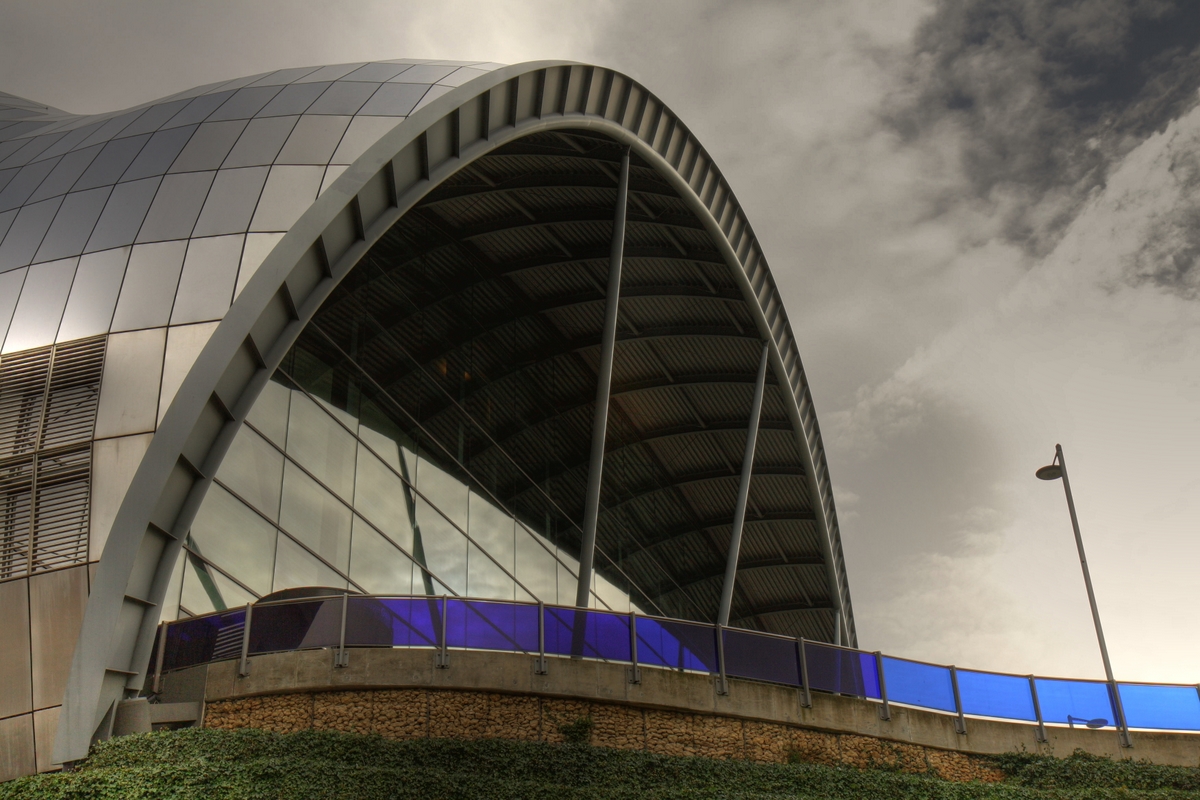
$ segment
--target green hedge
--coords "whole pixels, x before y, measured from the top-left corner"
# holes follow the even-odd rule
[[[1010,778],[1001,784],[958,784],[927,776],[806,764],[770,765],[665,756],[576,745],[552,745],[503,741],[418,740],[397,743],[377,737],[318,732],[278,735],[252,730],[228,731],[190,729],[125,737],[97,746],[88,760],[75,772],[27,778],[0,785],[0,800],[173,798],[198,800],[312,798],[380,799],[523,798],[782,798],[939,800],[1057,798],[1195,798],[1200,795],[1200,770],[1112,761],[1080,754],[1064,759],[1015,754],[997,759]]]

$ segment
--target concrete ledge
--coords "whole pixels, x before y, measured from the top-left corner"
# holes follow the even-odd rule
[[[1048,742],[1038,743],[1034,725],[968,718],[966,735],[956,733],[954,716],[892,705],[890,722],[879,719],[879,704],[860,699],[813,692],[813,708],[802,708],[798,689],[731,678],[729,695],[718,695],[713,676],[643,667],[640,684],[629,684],[627,665],[548,657],[548,674],[536,675],[533,658],[522,654],[451,650],[449,669],[436,669],[433,651],[416,649],[350,648],[348,667],[334,668],[334,650],[295,651],[251,657],[249,676],[238,678],[236,661],[225,661],[165,674],[163,701],[203,701],[207,704],[268,695],[346,691],[406,689],[447,690],[570,700],[773,724],[833,734],[863,736],[890,742],[974,755],[989,755],[1022,750],[1064,756],[1078,750],[1119,759],[1143,759],[1160,764],[1200,766],[1200,734],[1134,731],[1132,749],[1121,748],[1115,731],[1046,727]]]

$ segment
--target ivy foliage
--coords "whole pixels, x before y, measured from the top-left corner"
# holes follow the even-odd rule
[[[546,798],[625,800],[720,798],[804,798],[814,800],[987,800],[1178,799],[1198,797],[1200,770],[1111,761],[1078,754],[1064,760],[1016,754],[998,759],[1010,778],[999,784],[952,783],[931,776],[808,764],[766,765],[595,748],[578,744],[554,745],[505,741],[420,740],[397,742],[376,737],[312,731],[283,735],[253,730],[230,731],[187,729],[118,738],[97,746],[88,760],[74,772],[37,776],[0,785],[0,800],[133,799],[209,800],[375,799]]]

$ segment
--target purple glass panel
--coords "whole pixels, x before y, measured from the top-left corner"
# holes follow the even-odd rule
[[[966,670],[958,670],[958,680],[964,713],[975,715],[1032,721],[1036,720],[1028,677],[1014,676]],[[890,690],[890,672],[885,668],[889,683]]]
[[[727,675],[796,686],[800,685],[800,676],[797,645],[797,641],[726,629],[724,633],[724,655]]]
[[[347,613],[346,646],[437,647],[441,628],[441,598],[435,597],[421,598],[361,598],[350,597]]]
[[[1200,730],[1200,697],[1195,686],[1181,686],[1134,684],[1118,684],[1127,723],[1131,728],[1141,728],[1175,730]]]
[[[538,607],[531,605],[450,599],[448,603],[446,636],[448,647],[538,653]]]
[[[259,653],[323,647],[338,646],[339,640],[342,598],[324,600],[256,606],[252,612],[249,653]]]
[[[640,617],[637,623],[638,643],[638,659],[640,664],[715,673],[719,671],[716,649],[715,629],[711,626]]]
[[[240,657],[245,608],[178,621],[169,624],[166,630],[167,638],[163,663],[163,670],[173,670],[226,658]]]
[[[808,642],[804,643],[808,677],[811,688],[838,693],[880,699],[880,694],[877,668],[874,654]]]
[[[611,613],[547,607],[545,611],[545,644],[547,653],[559,655],[578,655],[584,657],[627,662],[631,659],[630,647],[629,616]],[[639,619],[639,631],[642,623]]]
[[[1103,682],[1035,678],[1040,709],[1044,722],[1069,723],[1068,716],[1076,724],[1082,724],[1091,719],[1104,719],[1106,725],[1114,725],[1115,718],[1108,685]]]

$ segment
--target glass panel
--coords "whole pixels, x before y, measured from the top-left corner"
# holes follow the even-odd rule
[[[237,235],[190,240],[170,320],[173,325],[221,319],[230,306],[244,237]]]
[[[156,177],[131,183],[119,184],[113,191],[106,206],[89,239],[84,251],[91,252],[132,244],[159,186],[160,179]]]
[[[139,232],[136,241],[140,243],[187,238],[191,233],[214,177],[215,172],[199,172],[170,175],[164,178]]]
[[[68,194],[62,204],[33,261],[43,261],[64,258],[82,253],[89,236],[98,219],[111,191],[108,186],[88,191]]]
[[[287,461],[285,468],[280,523],[282,528],[340,571],[345,572],[348,568],[351,520],[351,510],[292,463]],[[292,583],[288,585],[306,585]]]
[[[216,579],[218,573],[200,559],[185,553],[186,566],[183,578],[180,606],[192,615],[208,613],[214,611],[223,611],[240,604],[236,602],[227,602]]]
[[[1103,682],[1081,681],[1035,678],[1039,705],[1044,722],[1068,723],[1071,716],[1073,723],[1082,724],[1091,719],[1103,719],[1106,725],[1111,724],[1115,719],[1107,685]]]
[[[957,710],[955,704],[950,672],[949,668],[884,656],[883,661],[888,697],[890,701],[953,712]]]
[[[286,447],[286,438],[290,401],[292,392],[286,387],[274,381],[268,381],[247,415],[247,422],[252,425],[269,440],[282,448]]]
[[[254,607],[251,617],[249,653],[257,653],[337,646],[340,640],[342,597],[332,599],[260,605]]]
[[[476,597],[491,597],[505,599],[514,599],[514,584],[510,575],[515,573],[515,545],[514,538],[515,522],[512,517],[475,491],[469,493],[469,533],[478,547],[472,547],[468,562],[468,595]],[[485,551],[489,555],[485,556],[478,549]]]
[[[261,437],[248,428],[243,427],[236,436],[218,470],[216,478],[227,486],[245,501],[274,521],[278,519],[284,464],[284,457]]]
[[[469,544],[468,553],[467,596],[505,600],[515,600],[515,582],[483,551],[473,544]]]
[[[108,332],[130,252],[128,246],[85,256],[80,260],[61,325],[58,332],[58,341],[67,341]]]
[[[415,513],[414,496],[396,473],[364,447],[360,446],[358,452],[358,462],[355,481],[354,500],[355,509],[402,548],[411,553],[413,544],[412,525]],[[393,451],[397,445],[391,441]]]
[[[794,640],[766,636],[735,630],[724,630],[724,645],[725,666],[727,675],[796,686],[800,686],[800,678],[798,654],[798,643]]]
[[[4,344],[5,353],[43,346],[53,342],[61,320],[78,261],[73,258],[58,262],[36,265],[29,268]]]
[[[557,578],[557,563],[552,552],[545,547],[535,536],[519,524],[516,528],[516,577],[537,599],[547,603],[558,603]]]
[[[609,613],[562,608],[546,607],[545,612],[545,644],[547,653],[562,655],[580,655],[584,657],[627,662],[631,661],[630,644],[629,616]],[[639,620],[639,658],[641,658],[641,633],[643,620]]]
[[[405,647],[432,647],[437,646],[441,628],[441,598],[418,599],[408,598],[384,599],[350,597],[347,613],[346,645],[379,645]]]
[[[1118,684],[1127,725],[1136,728],[1148,728],[1174,730],[1200,730],[1200,694],[1195,686],[1171,686],[1132,684]]]
[[[1036,720],[1028,678],[1023,677],[965,670],[958,670],[958,682],[964,713],[975,715],[1011,719]],[[889,668],[885,667],[889,691],[891,679]]]
[[[416,503],[417,529],[414,533],[414,556],[420,562],[423,556],[425,564],[440,581],[454,593],[466,594],[467,540],[459,531],[425,500],[418,497]],[[465,488],[459,484],[462,490],[465,498]]]
[[[114,331],[133,330],[166,325],[169,321],[187,245],[185,240],[133,246],[112,327]]]
[[[245,232],[248,228],[268,173],[268,168],[264,166],[239,169],[224,169],[218,172],[192,236],[205,236]]]
[[[255,119],[251,121],[223,164],[223,168],[269,165],[273,162],[290,133],[298,118],[294,116]]]
[[[207,559],[236,577],[260,595],[270,593],[272,584],[272,570],[275,554],[275,528],[218,485],[213,485],[209,489],[192,525],[191,534],[193,548]]]
[[[804,642],[804,649],[809,682],[811,688],[837,693],[876,698],[880,697],[877,668],[873,654],[809,642]],[[889,697],[891,688],[889,684]]]
[[[274,579],[271,591],[287,588],[314,586],[338,588],[346,588],[346,580],[306,551],[300,545],[281,533],[277,539]]]
[[[717,673],[719,669],[716,650],[715,629],[709,626],[650,618],[639,617],[637,625],[639,663],[647,665]]]
[[[167,627],[163,664],[164,670],[173,670],[205,663],[221,657],[239,657],[245,613],[243,608],[219,614],[175,622]],[[230,644],[236,641],[237,650],[229,655]]]
[[[287,455],[306,467],[315,477],[336,494],[348,500],[354,497],[354,474],[357,444],[353,436],[322,407],[301,393],[295,393],[290,404]],[[353,420],[343,415],[343,420],[353,426]]]
[[[374,594],[409,594],[413,592],[413,563],[407,556],[360,518],[356,516],[354,520],[351,553],[350,578],[367,592]]]
[[[523,606],[507,603],[491,603],[449,599],[446,633],[448,647],[453,647],[533,653],[538,653],[538,609],[537,605]]]

